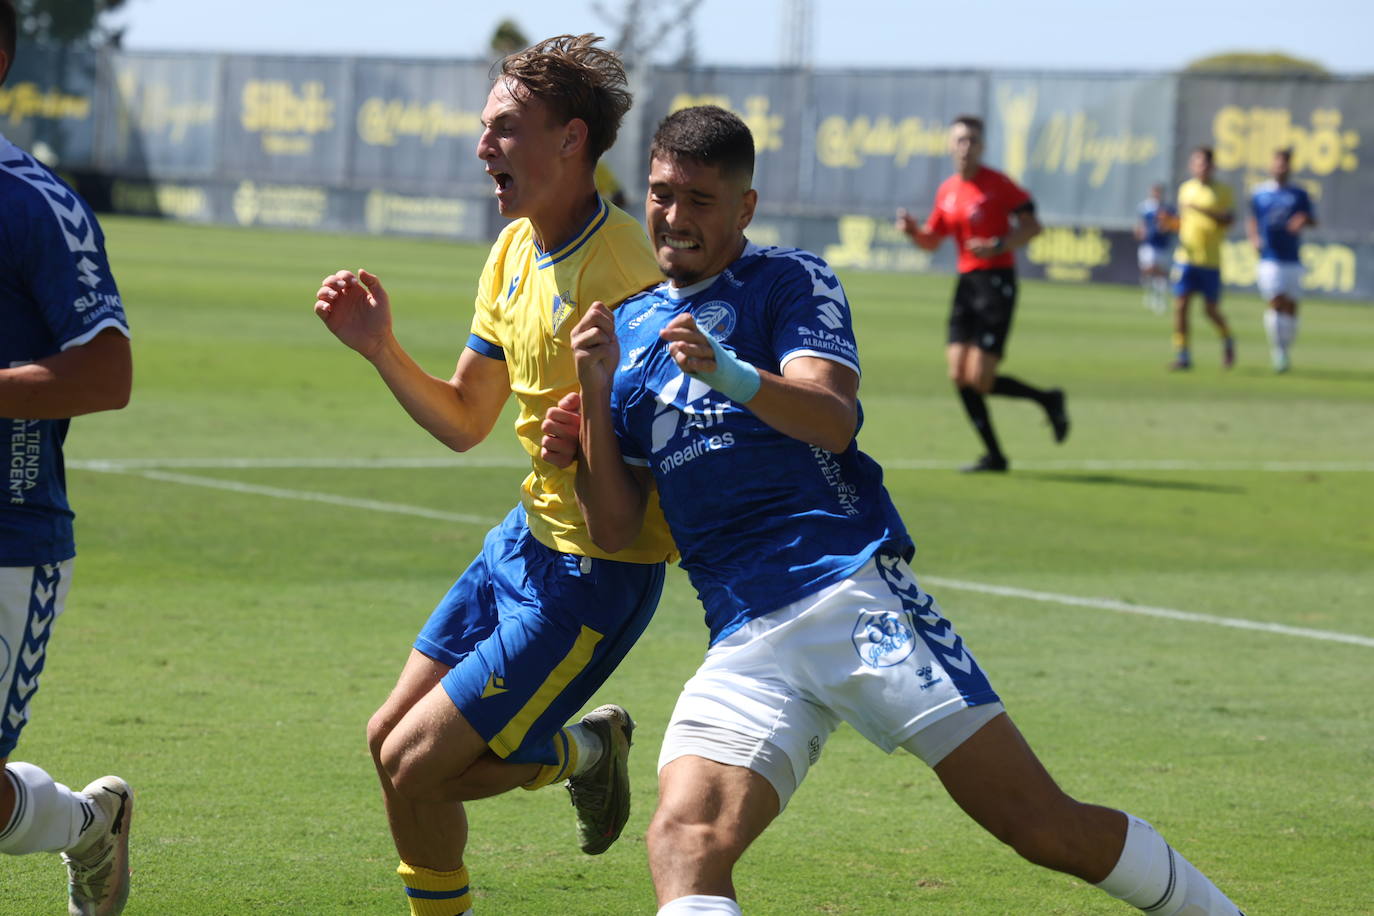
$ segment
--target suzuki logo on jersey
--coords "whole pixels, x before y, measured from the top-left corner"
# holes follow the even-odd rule
[[[839,307],[833,301],[827,301],[818,307],[818,319],[825,325],[832,330],[839,329],[843,324],[843,315]]]
[[[678,373],[656,396],[656,408],[651,430],[651,454],[657,458],[660,471],[666,473],[708,452],[733,446],[735,442],[734,434],[727,431],[716,434],[710,431],[722,424],[730,402],[726,399],[714,399],[708,396],[715,392],[705,383]],[[678,437],[691,437],[695,430],[699,436],[683,447],[666,453]]]
[[[101,281],[98,272],[98,265],[87,257],[83,255],[76,265],[78,269],[79,275],[78,280],[90,287],[93,288],[99,285]]]

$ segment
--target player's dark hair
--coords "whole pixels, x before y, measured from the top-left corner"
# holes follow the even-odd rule
[[[963,114],[956,117],[951,123],[951,127],[958,125],[963,125],[972,130],[976,130],[981,137],[986,135],[984,120],[976,115]]]
[[[1209,164],[1214,163],[1214,150],[1212,147],[1204,145],[1199,145],[1193,148],[1193,153],[1198,153],[1203,154]]]
[[[673,112],[661,121],[652,140],[650,151],[650,159],[691,160],[718,168],[724,174],[752,181],[755,159],[754,141],[748,126],[734,113],[713,105],[686,108]]]
[[[587,124],[590,159],[594,162],[614,144],[622,120],[632,103],[625,70],[618,53],[595,46],[603,37],[588,33],[576,36],[566,34],[547,39],[503,59],[499,66],[501,75],[520,83],[531,97],[541,101],[562,124],[578,118]]]
[[[17,39],[17,16],[12,0],[0,0],[0,52],[4,52],[6,59],[6,66],[4,70],[0,70],[0,84],[4,83],[9,67],[14,61]]]
[[[1277,149],[1276,148],[1274,155],[1277,157],[1281,157],[1291,163],[1293,155],[1293,147],[1282,147]]]

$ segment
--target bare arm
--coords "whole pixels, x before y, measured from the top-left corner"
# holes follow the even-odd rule
[[[369,360],[407,413],[423,428],[454,451],[465,451],[483,440],[490,433],[510,392],[508,374],[505,363],[464,348],[451,379],[445,380],[429,374],[412,359],[393,335],[389,298],[377,277],[364,270],[357,275],[343,270],[325,279],[318,293],[314,311],[339,339]]]
[[[778,432],[835,453],[846,451],[854,436],[858,417],[857,407],[858,373],[834,361],[816,357],[799,357],[787,362],[780,375],[759,370],[759,391],[746,402],[750,411]],[[671,321],[661,333],[662,338],[669,341],[669,351],[679,368],[689,375],[716,370],[715,352],[705,334],[701,332],[690,315],[681,315]]]
[[[128,403],[132,382],[132,361],[129,341],[119,329],[107,328],[86,343],[23,366],[0,369],[0,416],[18,419],[62,419],[100,411],[121,409]]]
[[[595,302],[573,330],[571,338],[581,387],[580,462],[576,477],[576,492],[580,508],[594,542],[606,552],[614,552],[632,543],[641,530],[652,480],[647,469],[632,468],[624,462],[615,433],[610,403],[611,381],[620,356],[612,312],[599,302]],[[566,398],[559,406],[566,408],[573,405]]]
[[[1249,242],[1257,250],[1262,247],[1262,240],[1261,240],[1257,221],[1252,214],[1247,218],[1246,225],[1246,231]]]

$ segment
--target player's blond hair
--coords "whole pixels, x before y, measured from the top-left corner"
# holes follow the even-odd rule
[[[531,98],[539,99],[562,124],[578,117],[587,124],[589,158],[594,162],[614,143],[622,120],[632,103],[626,73],[619,55],[613,51],[595,46],[603,37],[588,33],[576,36],[566,34],[552,37],[507,57],[499,63],[500,76],[519,82]]]

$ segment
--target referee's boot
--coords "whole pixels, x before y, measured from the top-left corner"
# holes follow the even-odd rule
[[[1005,472],[1009,470],[1009,460],[1003,455],[984,454],[977,461],[959,468],[962,473]]]

